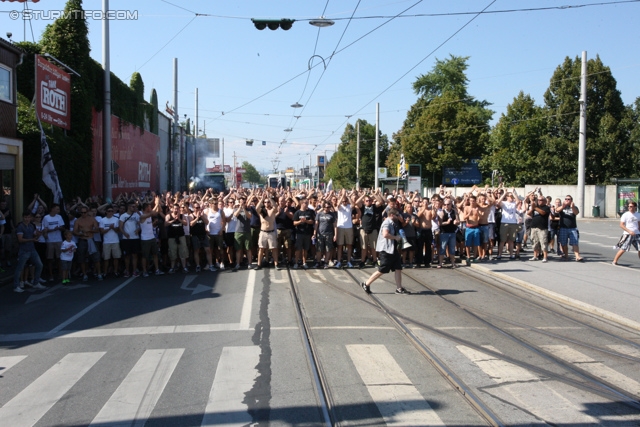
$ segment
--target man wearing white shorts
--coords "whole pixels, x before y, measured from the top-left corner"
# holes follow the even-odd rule
[[[272,255],[276,268],[278,268],[278,255],[277,232],[275,225],[275,219],[278,212],[278,208],[275,201],[270,198],[267,198],[266,192],[255,208],[260,218],[260,231],[258,241],[258,246],[259,248],[257,260],[257,269],[260,269],[262,265],[263,256],[265,256],[267,250],[271,250]]]
[[[104,266],[103,270],[105,274],[108,272],[109,260],[113,258],[113,271],[116,278],[119,274],[119,261],[121,257],[121,252],[119,238],[118,234],[119,230],[119,219],[114,216],[114,208],[110,205],[106,210],[106,217],[101,217],[99,224],[99,229],[102,236],[103,246],[103,254]]]

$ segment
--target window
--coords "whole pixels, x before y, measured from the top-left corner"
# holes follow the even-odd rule
[[[8,102],[13,102],[12,81],[12,74],[11,69],[1,64],[0,65],[0,100]]]

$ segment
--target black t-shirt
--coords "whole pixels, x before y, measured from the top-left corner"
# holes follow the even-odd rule
[[[336,212],[329,212],[321,211],[316,214],[316,220],[318,223],[318,233],[324,235],[329,235],[333,236],[337,218]]]
[[[294,207],[290,207],[280,208],[279,209],[275,219],[276,229],[287,229],[294,230],[293,221],[287,214],[287,212],[292,212],[290,213],[295,214],[296,210]]]
[[[544,210],[545,214],[542,215],[536,210],[533,211],[533,216],[531,222],[531,228],[542,229],[548,229],[548,221],[550,213],[550,207],[545,205],[546,206],[538,206],[538,209]]]
[[[442,210],[444,216],[441,220],[440,224],[440,228],[441,232],[446,233],[454,233],[458,230],[458,225],[455,225],[453,221],[449,224],[445,224],[450,218],[455,221],[457,218],[455,210],[451,210],[448,214],[446,210]]]
[[[378,206],[373,204],[368,207],[365,204],[361,209],[361,223],[363,230],[367,233],[369,233],[380,228],[382,223],[382,213],[384,210],[384,206]]]
[[[295,212],[293,219],[294,222],[299,220],[303,218],[306,219],[310,219],[315,221],[315,211],[308,209],[305,211],[299,210]],[[297,233],[302,234],[312,235],[314,230],[314,224],[301,223],[295,227]]]
[[[577,228],[576,216],[573,212],[572,207],[567,208],[559,212],[560,218],[560,228]]]
[[[177,218],[173,217],[167,222],[168,229],[167,234],[169,238],[173,238],[180,237],[185,235],[184,231],[184,227],[181,221],[182,219],[182,215],[180,215]]]
[[[196,236],[201,237],[206,236],[207,233],[206,230],[203,218],[199,216],[196,221],[195,224],[190,226],[190,232],[192,236]]]
[[[9,208],[7,208],[1,212],[4,216],[6,222],[4,226],[4,230],[3,234],[8,235],[8,234],[12,234],[13,230],[12,225],[11,225],[13,220],[11,212]]]

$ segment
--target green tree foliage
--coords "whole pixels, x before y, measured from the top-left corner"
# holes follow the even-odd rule
[[[158,112],[158,99],[156,90],[152,89],[151,93],[150,100],[148,107],[149,127],[150,131],[158,136],[159,131]]]
[[[15,44],[25,52],[22,64],[17,69],[17,91],[29,100],[34,99],[35,81],[35,54],[41,54],[41,47],[39,44],[30,42],[19,42]]]
[[[139,72],[134,72],[131,78],[130,85],[134,95],[134,103],[132,107],[134,119],[132,123],[139,127],[143,132],[145,127],[145,117],[146,103],[144,99],[144,84],[141,76]]]
[[[75,146],[79,151],[70,152],[68,157],[64,157],[68,166],[67,171],[72,171],[73,179],[71,188],[66,187],[61,183],[64,194],[88,194],[91,181],[92,164],[90,160],[92,152],[93,135],[91,126],[94,89],[94,70],[91,66],[90,49],[87,24],[80,14],[71,13],[71,11],[83,9],[81,0],[69,0],[65,6],[65,17],[60,18],[46,27],[41,40],[42,52],[50,53],[78,73],[80,77],[72,75],[71,82],[71,95],[70,99],[71,115],[70,119],[71,129],[64,135],[70,145]]]
[[[544,158],[548,158],[555,148],[545,146],[545,139],[547,122],[544,109],[536,105],[533,98],[521,92],[507,108],[506,114],[503,114],[491,133],[488,149],[488,155],[482,159],[479,166],[485,170],[499,170],[506,181],[510,185],[523,186],[527,184],[540,182],[542,169],[540,161]]]
[[[244,161],[241,167],[245,169],[245,173],[243,175],[243,181],[245,181],[253,184],[257,184],[261,182],[261,176],[258,170],[251,164],[247,161]]]
[[[386,165],[394,174],[401,152],[405,154],[406,163],[422,164],[425,176],[435,175],[437,181],[441,182],[443,167],[459,167],[473,158],[480,158],[485,152],[489,139],[489,125],[493,112],[487,108],[489,102],[476,100],[468,94],[466,73],[468,57],[457,57],[452,55],[446,60],[438,60],[430,73],[419,76],[412,86],[419,98],[409,111],[401,129],[394,136],[394,142]]]
[[[336,188],[346,188],[355,186],[356,182],[357,134],[355,125],[347,124],[337,151],[332,157],[326,168],[324,181],[328,182],[332,178]],[[374,186],[375,161],[375,125],[369,123],[365,120],[359,119],[360,139],[360,188],[370,188]],[[387,135],[379,133],[379,157],[380,165],[384,164],[389,154],[389,144]]]
[[[611,178],[626,176],[634,171],[634,165],[619,161],[630,149],[628,133],[630,123],[625,122],[626,109],[623,103],[610,69],[603,64],[598,56],[587,61],[587,98],[586,169],[585,178],[586,184],[601,184],[610,182]],[[547,147],[553,146],[557,147],[557,157],[552,160],[557,169],[550,177],[553,183],[562,184],[573,184],[577,182],[576,167],[578,156],[580,109],[580,88],[581,58],[576,57],[572,60],[568,56],[555,71],[551,79],[550,85],[544,96],[546,106],[549,116],[548,138]]]

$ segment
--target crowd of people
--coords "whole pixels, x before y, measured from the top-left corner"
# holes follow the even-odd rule
[[[547,262],[551,253],[568,261],[570,245],[575,261],[583,261],[579,248],[579,234],[576,218],[579,212],[570,195],[554,199],[541,193],[540,188],[522,196],[502,185],[496,188],[475,187],[457,198],[444,186],[428,199],[415,192],[356,189],[323,192],[317,189],[270,188],[234,189],[226,194],[215,194],[211,189],[193,193],[122,193],[110,204],[95,196],[85,200],[78,197],[62,209],[57,203],[47,206],[36,193],[16,229],[19,252],[13,290],[23,292],[26,286],[44,290],[46,283],[70,284],[76,278],[82,281],[101,280],[107,275],[131,277],[205,271],[274,268],[361,268],[377,265],[378,270],[362,287],[368,292],[373,281],[382,274],[396,270],[396,292],[405,294],[398,271],[404,268],[457,268],[457,256],[466,263],[520,259],[528,244],[533,248],[528,260]],[[630,213],[620,222],[624,233],[614,263],[632,246],[638,249],[638,206],[631,202]],[[6,227],[6,215],[0,204],[0,225]]]

